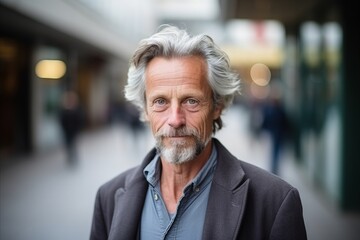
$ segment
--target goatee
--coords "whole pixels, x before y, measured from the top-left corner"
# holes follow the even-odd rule
[[[155,134],[156,146],[158,152],[164,159],[170,163],[175,164],[181,164],[192,160],[198,156],[202,152],[210,138],[206,141],[202,141],[197,131],[193,129],[183,127],[178,129],[170,128],[161,130]],[[165,146],[164,142],[164,138],[168,137],[188,137],[181,140],[177,139],[169,140],[170,146]]]

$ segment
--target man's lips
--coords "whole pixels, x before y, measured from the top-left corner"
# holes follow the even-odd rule
[[[188,137],[190,136],[188,136],[166,136],[163,138],[176,139],[182,139]]]
[[[179,140],[183,140],[192,136],[186,135],[179,136],[179,135],[177,136],[165,136],[162,138],[170,140],[176,140],[174,141]]]

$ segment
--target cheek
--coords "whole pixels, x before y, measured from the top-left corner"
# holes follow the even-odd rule
[[[151,114],[147,114],[147,120],[152,131],[154,133],[158,132],[164,125],[166,121],[166,120],[161,114],[149,113]]]
[[[208,114],[202,114],[200,115],[195,117],[191,117],[187,118],[188,120],[188,125],[191,127],[196,129],[200,135],[200,136],[205,137],[209,135],[212,131],[212,123],[213,121],[210,115]]]

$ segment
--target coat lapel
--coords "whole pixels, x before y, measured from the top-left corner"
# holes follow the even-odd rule
[[[146,156],[145,160],[129,179],[126,183],[124,188],[119,188],[116,192],[114,197],[115,199],[114,213],[108,240],[121,240],[138,239],[138,230],[142,212],[142,208],[144,204],[145,198],[147,192],[148,184],[142,172],[145,167],[152,159],[155,153],[154,149]]]
[[[118,189],[115,195],[115,203],[114,214],[112,222],[111,229],[109,235],[109,240],[121,240],[136,239],[139,224],[140,220],[142,207],[144,202],[144,198],[143,193],[146,193],[146,188],[140,187],[142,186],[138,186],[131,190]]]
[[[208,204],[203,233],[203,239],[233,239],[237,234],[240,228],[240,227],[244,213],[250,179],[244,181],[244,171],[240,165],[240,161],[233,156],[215,139],[215,143],[218,151],[218,158],[217,167],[212,184]]]

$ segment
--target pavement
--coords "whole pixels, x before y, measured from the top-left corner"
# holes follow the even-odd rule
[[[0,175],[0,240],[74,240],[89,239],[93,207],[96,191],[101,184],[128,168],[137,165],[153,145],[153,140],[149,130],[145,130],[136,136],[127,127],[120,124],[115,124],[98,130],[83,133],[80,137],[78,143],[78,162],[71,166],[67,164],[65,152],[62,147],[54,149],[31,156],[27,156],[11,161],[11,164],[1,164]],[[280,171],[279,175],[299,190],[303,205],[305,222],[309,240],[360,240],[360,213],[343,212],[312,184],[301,165],[297,164],[290,150],[285,150],[282,155]],[[224,116],[225,127],[215,135],[237,157],[267,170],[269,169],[270,143],[268,138],[265,134],[254,137],[249,130],[249,113],[241,107],[235,107],[228,110]]]

